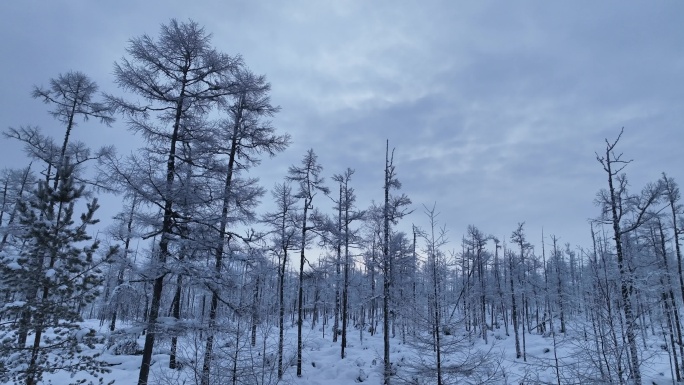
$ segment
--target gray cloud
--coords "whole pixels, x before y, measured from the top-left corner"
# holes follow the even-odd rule
[[[118,93],[111,80],[112,64],[124,55],[127,39],[146,33],[154,37],[169,18],[194,19],[214,35],[213,45],[230,54],[240,54],[254,71],[266,74],[273,85],[272,100],[283,108],[273,124],[293,136],[293,146],[275,159],[265,161],[259,171],[266,186],[283,177],[288,165],[297,163],[307,148],[315,148],[328,176],[350,167],[357,169],[354,181],[361,203],[380,199],[386,138],[396,150],[397,172],[417,211],[405,222],[423,223],[421,204],[437,203],[441,218],[451,229],[454,248],[468,223],[503,237],[509,235],[519,221],[527,221],[531,239],[543,228],[569,242],[586,244],[589,235],[586,219],[598,213],[591,201],[605,179],[593,153],[602,150],[604,137],[612,138],[625,126],[622,150],[635,161],[627,170],[636,188],[666,172],[681,182],[684,176],[678,164],[684,133],[680,126],[684,120],[684,38],[680,18],[684,7],[681,3],[649,4],[610,2],[468,2],[434,1],[414,3],[347,1],[340,2],[296,1],[281,2],[211,1],[190,4],[182,1],[140,2],[129,0],[115,3],[81,1],[5,2],[0,5],[4,77],[0,78],[1,127],[36,124],[51,132],[60,132],[41,103],[28,97],[31,87],[70,69],[86,72],[106,91]],[[113,143],[127,153],[140,140],[130,137],[121,121],[109,129],[90,121],[80,126],[74,135],[94,146]],[[0,141],[2,166],[17,167],[24,163],[14,142]]]

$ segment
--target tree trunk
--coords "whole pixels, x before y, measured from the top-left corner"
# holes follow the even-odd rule
[[[679,189],[673,180],[668,178],[664,173],[663,175],[663,181],[668,204],[670,208],[673,233],[673,239],[677,260],[678,269],[677,269],[682,302],[684,299],[684,273],[682,265],[682,255],[679,240],[680,231],[678,227],[678,217],[680,206],[677,205],[680,198]],[[680,348],[680,356],[682,360],[681,366],[684,371],[684,343],[682,335],[680,322],[677,319],[678,335],[678,344]],[[675,317],[678,318],[678,312],[675,312]]]
[[[173,316],[176,322],[180,319],[180,315],[182,283],[182,275],[179,274],[177,277],[176,289],[172,304],[173,310]],[[171,339],[170,357],[169,368],[172,369],[178,369],[177,360],[177,349],[178,337],[174,334]]]
[[[390,385],[391,372],[390,351],[390,329],[389,331],[390,316],[389,312],[391,279],[390,274],[390,254],[389,250],[390,230],[389,195],[391,178],[390,171],[390,165],[388,145],[387,140],[384,192],[383,221],[383,358],[384,362],[383,381],[383,385]]]
[[[618,204],[615,190],[613,186],[613,177],[610,160],[610,153],[608,150],[607,155],[608,162],[607,164],[609,176],[608,179],[609,191],[611,198],[611,209],[614,237],[620,282],[620,291],[622,299],[626,325],[626,334],[630,358],[630,366],[631,372],[635,385],[641,385],[641,381],[640,364],[635,333],[636,323],[636,318],[633,313],[630,295],[632,288],[630,273],[626,265],[623,252],[619,219],[617,212],[617,208]]]
[[[298,294],[297,317],[297,369],[296,373],[297,377],[302,377],[302,360],[303,338],[302,332],[303,320],[303,283],[305,259],[305,255],[307,224],[307,218],[310,200],[305,197],[303,213],[303,220],[301,236],[300,262],[298,282]]]
[[[684,361],[684,347],[681,342],[682,338],[682,333],[679,315],[678,307],[672,287],[671,276],[667,258],[664,229],[659,219],[657,222],[659,232],[660,248],[665,271],[666,282],[665,288],[667,288],[665,294],[667,298],[665,304],[669,304],[666,308],[670,307],[672,310],[671,317],[669,312],[668,315],[668,322],[672,341],[671,342],[675,363],[677,382],[682,380],[676,349],[678,345],[680,352],[679,357]],[[677,333],[677,342],[674,341],[674,333],[673,326]]]
[[[336,243],[336,264],[335,268],[336,274],[335,289],[335,307],[334,312],[333,335],[333,342],[337,342],[338,336],[338,331],[340,327],[340,310],[342,305],[340,289],[341,273],[341,244],[340,235],[342,231],[342,201],[343,197],[342,184],[340,184],[338,206],[338,222],[337,231],[338,231]],[[342,343],[342,351],[344,351],[344,340]],[[342,352],[342,359],[344,356]]]
[[[517,309],[514,280],[514,274],[513,253],[509,251],[508,255],[509,267],[509,276],[511,292],[511,313],[512,325],[514,330],[516,357],[518,359],[522,357],[520,345],[517,310]]]
[[[164,278],[166,277],[165,266],[169,252],[169,238],[173,229],[173,200],[167,197],[164,201],[163,219],[162,223],[160,244],[156,262],[161,271],[157,271],[154,281],[150,311],[147,321],[148,324],[139,374],[138,385],[147,385],[155,340],[156,334],[156,324],[159,313],[163,291]],[[180,124],[184,108],[183,102],[185,95],[185,91],[188,74],[186,70],[183,74],[178,100],[175,110],[175,115],[172,134],[170,140],[170,148],[167,160],[166,177],[166,192],[171,193],[174,184],[176,168],[175,166],[176,156],[176,146],[179,139],[181,124]]]
[[[278,289],[279,305],[279,317],[278,321],[279,325],[278,350],[278,379],[281,380],[283,375],[283,360],[284,338],[284,315],[285,311],[284,296],[284,286],[285,272],[287,260],[287,248],[283,247],[283,259],[279,271]],[[285,224],[285,218],[283,215],[283,227]]]
[[[256,344],[257,328],[259,321],[259,297],[261,281],[261,274],[256,272],[255,277],[255,285],[253,289],[252,308],[251,333],[251,346],[255,348]]]

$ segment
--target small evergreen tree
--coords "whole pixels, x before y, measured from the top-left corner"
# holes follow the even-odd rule
[[[75,204],[84,196],[84,186],[75,186],[73,174],[74,167],[66,163],[60,169],[59,183],[55,189],[46,181],[40,181],[35,191],[25,200],[18,201],[18,209],[20,229],[14,243],[0,254],[0,279],[14,290],[11,301],[7,301],[3,307],[4,318],[10,322],[0,323],[0,381],[11,381],[31,385],[41,381],[44,373],[52,373],[63,370],[71,372],[86,371],[94,375],[105,370],[95,355],[83,354],[86,347],[92,348],[96,338],[95,331],[81,327],[81,308],[98,298],[101,281],[101,273],[93,258],[99,244],[87,234],[87,226],[97,223],[94,214],[98,207],[96,198],[87,204],[87,210],[80,218],[79,224],[73,218]],[[108,256],[116,250],[110,249]]]

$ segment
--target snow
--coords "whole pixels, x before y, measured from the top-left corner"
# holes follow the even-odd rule
[[[2,309],[5,311],[8,309],[13,308],[20,308],[26,305],[27,302],[25,301],[19,300],[15,300],[15,301],[5,304]]]
[[[285,358],[290,364],[285,366],[285,373],[281,384],[294,385],[333,385],[361,383],[371,385],[381,385],[383,378],[383,366],[382,362],[383,342],[381,333],[371,336],[365,331],[362,343],[359,338],[359,331],[353,328],[348,335],[347,357],[340,360],[340,342],[333,343],[331,331],[327,329],[324,338],[321,327],[316,326],[313,331],[310,327],[304,329],[303,374],[299,379],[296,375],[295,357],[296,347],[296,328],[289,328],[286,333]],[[526,334],[527,361],[515,358],[515,348],[513,335],[507,336],[502,328],[490,332],[489,344],[485,345],[482,339],[473,339],[473,348],[482,351],[489,351],[493,357],[501,359],[499,369],[493,384],[539,383],[557,383],[554,362],[554,344],[551,335]],[[117,355],[102,345],[92,351],[87,351],[83,354],[101,353],[101,359],[109,364],[110,373],[103,374],[104,384],[114,379],[116,384],[136,384],[141,357],[137,355]],[[672,384],[667,352],[661,350],[662,336],[651,336],[643,368],[643,384]],[[168,349],[162,338],[157,343],[150,374],[150,384],[174,385],[183,383],[194,384],[194,377],[191,370],[180,371],[168,369],[169,360]],[[562,384],[578,380],[569,377],[571,368],[584,363],[582,357],[575,354],[578,341],[570,330],[566,336],[557,333],[557,354],[562,367],[561,372]],[[418,351],[414,346],[402,343],[401,338],[391,338],[391,359],[401,374],[404,367],[430,355],[432,351]],[[45,376],[55,384],[70,383],[75,379],[88,378],[84,373],[79,373],[73,378],[67,373],[57,373]],[[83,323],[82,334],[91,328],[107,334],[106,325],[100,326],[98,320],[89,320]],[[138,343],[142,346],[145,337],[138,335]],[[189,337],[180,343],[193,344]],[[451,364],[447,356],[445,366]],[[273,327],[272,336],[278,332]]]

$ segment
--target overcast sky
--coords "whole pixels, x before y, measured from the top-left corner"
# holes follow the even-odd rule
[[[98,83],[102,91],[122,94],[112,83],[113,62],[124,56],[128,39],[146,34],[157,37],[160,25],[173,18],[196,21],[212,34],[214,47],[231,55],[240,54],[253,72],[266,74],[272,85],[272,101],[283,108],[273,121],[276,128],[291,135],[294,143],[287,151],[256,169],[267,189],[283,178],[289,165],[298,163],[308,147],[315,149],[328,180],[348,167],[357,169],[352,184],[362,205],[382,200],[385,139],[394,148],[398,176],[416,211],[400,225],[409,231],[411,223],[426,225],[422,205],[438,204],[439,219],[448,229],[455,250],[469,223],[506,240],[519,222],[525,221],[528,237],[538,245],[542,230],[574,245],[589,245],[589,219],[599,213],[593,202],[596,192],[606,184],[606,178],[594,155],[605,147],[604,138],[614,139],[622,126],[625,130],[619,149],[635,161],[626,169],[635,191],[664,172],[683,184],[682,147],[684,140],[684,2],[564,1],[314,1],[153,1],[29,0],[0,2],[0,129],[34,124],[61,140],[64,130],[47,113],[46,106],[30,97],[32,85],[47,85],[50,78],[74,69],[85,73]],[[77,126],[72,137],[93,145],[114,144],[125,154],[142,142],[128,132],[122,121],[108,128],[92,120]],[[22,167],[27,163],[18,144],[3,138],[0,142],[0,167]],[[119,209],[119,201],[107,200],[101,212],[111,215]],[[327,208],[331,203],[322,199],[317,202]]]

